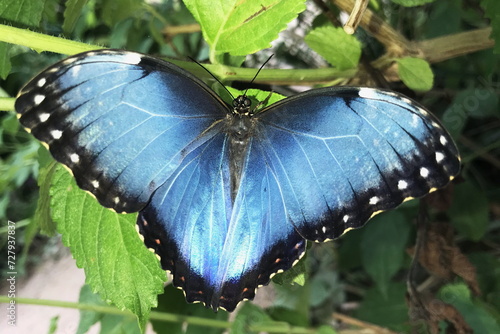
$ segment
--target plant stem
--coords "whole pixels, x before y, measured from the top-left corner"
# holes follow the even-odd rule
[[[3,111],[14,111],[14,105],[15,99],[13,98],[0,98],[0,110]]]
[[[10,298],[0,294],[0,303],[8,304],[12,300],[20,304],[24,304],[45,306],[70,308],[87,311],[118,315],[129,317],[136,317],[131,311],[124,311],[112,306],[107,306],[86,304],[74,302],[60,301],[39,299],[27,298]],[[227,329],[231,328],[232,323],[228,321],[209,319],[198,317],[178,315],[169,313],[151,311],[149,319],[168,322],[183,323],[214,328],[218,328]],[[268,323],[261,325],[250,325],[249,330],[257,333],[263,331],[271,333],[313,334],[317,330],[302,327],[286,326],[286,329],[282,323]]]
[[[57,53],[70,55],[91,50],[101,49],[101,47],[65,39],[61,37],[56,37],[34,32],[26,29],[22,29],[0,24],[0,41],[1,41],[13,44],[25,46],[37,50],[38,52],[45,51],[49,51]]]
[[[431,63],[435,63],[450,59],[485,49],[492,48],[496,42],[489,37],[492,30],[491,26],[486,28],[478,29],[444,36],[422,41],[416,43],[417,48],[422,52],[424,59]]]

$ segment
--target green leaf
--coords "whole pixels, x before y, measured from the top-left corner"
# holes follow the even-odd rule
[[[500,113],[498,107],[498,96],[494,90],[490,89],[481,88],[470,88],[458,92],[454,98],[452,104],[449,109],[452,109],[454,114],[461,115],[464,119],[468,116],[479,118],[485,118],[493,116],[500,116]]]
[[[342,295],[343,288],[341,283],[337,272],[333,270],[328,270],[324,268],[310,278],[310,293],[311,291],[310,303],[312,307],[318,307],[326,301],[334,296],[337,301],[339,301]]]
[[[54,174],[57,169],[57,164],[54,160],[47,166],[43,167],[39,169],[38,185],[40,189],[39,192],[39,197],[35,213],[34,218],[40,228],[42,233],[48,236],[53,236],[56,232],[56,226],[52,220],[50,212],[50,188]]]
[[[80,319],[76,333],[77,334],[83,334],[87,333],[91,326],[101,320],[104,314],[97,312],[85,310],[80,310]],[[92,292],[90,286],[84,284],[80,290],[79,302],[85,304],[101,306],[106,305],[102,300],[99,295]]]
[[[0,42],[0,78],[5,80],[10,73],[12,66],[10,59],[9,52],[13,45],[2,42]]]
[[[364,230],[365,229],[354,229],[356,230],[351,230],[341,236],[340,243],[338,258],[338,262],[339,268],[341,272],[347,272],[362,265],[362,261],[361,248]]]
[[[21,254],[20,253],[19,262],[22,263],[26,263],[27,258],[32,254],[30,252],[33,241],[38,234],[39,230],[39,226],[36,223],[34,219],[29,219],[29,224],[26,226],[24,234],[24,243]]]
[[[0,19],[5,22],[6,21],[13,24],[27,26],[33,28],[38,28],[40,23],[46,0],[4,0],[0,2]],[[11,65],[9,53],[12,47],[12,45],[6,43],[0,42],[0,78],[6,79],[11,70]]]
[[[164,287],[164,293],[158,296],[158,306],[153,310],[164,313],[187,314],[190,310],[187,309],[185,298],[181,290],[177,289],[171,284]],[[150,320],[156,333],[184,334],[183,323],[179,322],[167,322],[155,320]],[[199,308],[204,308],[200,305],[194,305]]]
[[[487,301],[492,301],[490,297],[496,292],[497,288],[500,288],[500,258],[496,257],[490,253],[484,252],[476,252],[467,255],[470,261],[476,269],[477,278],[483,298],[490,300]]]
[[[64,22],[62,27],[65,34],[70,34],[74,29],[78,19],[80,16],[83,8],[87,2],[87,0],[68,0],[65,4],[66,7],[64,11]]]
[[[458,139],[460,136],[465,126],[468,116],[467,112],[463,109],[463,105],[458,101],[455,98],[452,103],[448,107],[443,114],[442,121],[443,125],[448,131],[454,139]]]
[[[292,326],[307,327],[310,325],[308,316],[299,312],[296,310],[281,306],[266,308],[266,311],[273,320],[276,321],[285,322]]]
[[[337,332],[332,327],[323,325],[324,326],[319,327],[316,332],[318,334],[336,334]]]
[[[272,279],[273,282],[280,285],[289,284],[296,284],[302,286],[304,286],[306,279],[306,272],[305,257],[303,257],[297,264],[290,269],[282,273],[276,274]]]
[[[158,299],[158,307],[154,310],[159,312],[198,317],[208,320],[212,319],[227,321],[229,313],[225,311],[220,310],[216,313],[200,304],[188,304],[185,299],[184,295],[182,291],[169,284],[164,288],[164,294],[160,295]],[[220,334],[224,329],[220,328],[199,326],[181,322],[169,322],[153,320],[151,322],[156,333],[181,334]]]
[[[3,20],[34,28],[38,27],[41,20],[46,0],[2,0],[0,3],[0,16]]]
[[[135,228],[135,214],[118,214],[101,206],[92,196],[78,188],[73,177],[60,165],[54,176],[50,193],[52,214],[53,219],[57,222],[58,230],[62,235],[63,243],[70,248],[78,267],[84,268],[86,276],[86,283],[106,301],[114,304],[120,309],[127,309],[137,315],[141,329],[145,326],[151,307],[156,306],[157,300],[157,295],[163,291],[163,283],[166,279],[164,271],[160,268],[158,258],[144,246]]]
[[[406,285],[402,283],[394,283],[388,286],[387,294],[381,294],[380,289],[372,288],[366,291],[364,298],[355,314],[355,317],[364,321],[386,327],[405,333],[410,333],[409,328],[403,324],[408,323],[408,309],[405,298],[406,290]]]
[[[412,7],[419,6],[436,1],[437,0],[390,0],[393,2],[400,5],[407,7]]]
[[[136,15],[138,11],[141,7],[144,1],[140,0],[123,0],[119,1],[113,0],[103,0],[102,17],[104,21],[109,27],[113,27],[116,23],[129,17]]]
[[[500,54],[500,1],[496,0],[482,0],[481,5],[484,9],[485,13],[485,17],[489,18],[491,20],[492,32],[490,37],[495,40],[494,51],[495,54]]]
[[[494,90],[477,87],[459,91],[454,97],[452,102],[445,111],[442,118],[443,124],[453,137],[454,138],[458,138],[461,134],[469,117],[477,118],[500,117],[499,108],[499,99]]]
[[[397,60],[398,66],[398,71],[401,79],[406,86],[413,90],[418,91],[427,91],[432,88],[434,79],[434,75],[430,67],[429,63],[424,60],[419,58],[406,57]]]
[[[246,56],[234,56],[227,53],[218,53],[220,54],[215,54],[213,63],[224,64],[224,65],[237,67],[241,66],[244,62],[246,58]]]
[[[436,38],[434,37],[449,35],[461,31],[462,19],[462,9],[463,5],[461,0],[449,0],[445,1],[437,1],[428,6],[426,12],[429,13],[423,26],[423,33],[426,38]]]
[[[468,56],[471,58],[466,60],[474,65],[474,74],[477,74],[477,82],[473,82],[480,87],[484,87],[488,88],[492,87],[493,82],[492,81],[496,80],[493,75],[493,73],[496,73],[498,61],[500,57],[494,53],[494,49],[491,48],[472,53]],[[471,82],[467,81],[468,86]],[[460,75],[457,72],[456,75]]]
[[[474,186],[471,182],[467,181],[455,187],[453,202],[449,212],[453,224],[460,234],[474,241],[479,241],[484,235],[487,229],[488,222],[489,208],[488,199],[484,193],[484,192]]]
[[[443,287],[439,292],[439,297],[442,301],[455,307],[462,315],[467,323],[474,331],[474,333],[500,333],[500,326],[493,315],[489,311],[488,307],[478,300],[471,299],[470,291],[464,283],[459,283],[455,284],[450,284]]]
[[[185,0],[184,3],[201,26],[204,38],[211,47],[210,61],[215,62],[215,54],[225,53],[242,56],[270,47],[270,43],[278,37],[278,33],[286,28],[288,23],[297,17],[298,13],[302,12],[305,8],[304,0],[275,1],[271,0],[254,1],[226,0],[217,2],[206,0]]]
[[[55,316],[51,318],[50,321],[49,327],[48,334],[53,334],[57,332],[57,327],[59,319],[59,316]]]
[[[138,326],[137,321],[130,317],[126,317],[119,315],[109,314],[105,314],[101,320],[101,333],[112,334],[141,334],[141,331]]]
[[[251,303],[245,303],[239,310],[232,324],[231,329],[231,334],[250,334],[256,332],[251,327],[270,323],[272,320],[262,309],[255,305]]]
[[[309,315],[311,294],[310,291],[310,285],[308,279],[303,286],[296,284],[292,285],[288,284],[282,285],[276,284],[274,285],[275,295],[273,298],[273,305],[277,307],[285,307],[294,310],[307,317]],[[259,291],[256,293],[264,293]]]
[[[410,231],[410,227],[405,216],[398,211],[391,211],[376,216],[363,230],[363,237],[361,243],[361,250],[363,265],[365,269],[373,279],[384,296],[388,293],[390,279],[397,271],[401,269],[405,255],[405,251]]]
[[[37,153],[38,158],[38,162],[40,169],[44,167],[47,167],[54,162],[54,160],[48,149],[43,145],[42,145],[38,142],[39,145]],[[37,140],[33,138],[33,142]]]
[[[337,28],[330,26],[315,28],[304,38],[309,47],[319,54],[333,66],[341,70],[351,69],[357,67],[361,56],[361,43],[357,40],[355,36],[347,34],[341,27]]]
[[[20,128],[20,124],[15,114],[8,114],[2,117],[1,126],[4,130],[6,134],[14,135],[18,133]]]

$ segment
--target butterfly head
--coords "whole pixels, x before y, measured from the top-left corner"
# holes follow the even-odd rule
[[[243,115],[248,116],[252,116],[254,112],[250,111],[250,109],[251,105],[251,99],[244,95],[241,95],[239,96],[233,100],[233,114],[243,116]]]

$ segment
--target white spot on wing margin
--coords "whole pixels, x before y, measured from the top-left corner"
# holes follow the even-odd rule
[[[35,104],[35,106],[37,106],[45,100],[45,96],[40,94],[36,94],[38,95],[35,95],[33,100]]]
[[[58,130],[54,130],[50,132],[51,136],[55,139],[60,139],[62,136],[62,131]]]
[[[141,55],[135,53],[129,52],[131,53],[125,53],[124,56],[124,61],[127,63],[131,64],[135,64],[135,65],[140,63],[142,58]]]
[[[43,123],[47,121],[50,116],[50,114],[48,113],[40,113],[38,117],[41,123]]]
[[[407,188],[408,187],[408,183],[406,181],[402,180],[401,179],[398,183],[398,188],[399,190],[403,190]]]
[[[41,87],[45,85],[46,81],[46,79],[44,78],[40,78],[42,79],[38,80],[37,85],[39,87]]]
[[[75,153],[71,153],[73,154],[69,154],[71,155],[69,156],[71,161],[74,163],[78,163],[79,161],[79,155]]]
[[[368,88],[362,87],[360,88],[359,89],[358,94],[360,97],[372,99],[376,97],[377,95],[377,94],[376,90]]]
[[[435,155],[436,161],[439,163],[444,160],[445,157],[443,153],[441,152],[436,152]]]

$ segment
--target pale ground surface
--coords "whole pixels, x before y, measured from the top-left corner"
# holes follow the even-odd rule
[[[85,281],[84,271],[77,268],[75,262],[69,253],[57,260],[48,260],[42,264],[30,275],[29,279],[17,282],[17,297],[44,299],[74,302],[78,301],[80,290]],[[0,334],[30,334],[47,333],[49,329],[51,318],[59,316],[58,324],[56,334],[75,334],[79,321],[79,311],[74,309],[20,304],[17,305],[17,327],[12,327],[7,324],[6,313],[7,304],[0,304]],[[88,333],[95,334],[99,333],[99,326],[94,326]],[[5,291],[1,292],[5,295]]]
[[[85,281],[84,271],[76,267],[75,261],[66,249],[58,260],[49,259],[35,269],[28,279],[17,281],[17,297],[42,299],[74,302],[78,302],[80,290]],[[7,304],[0,304],[0,334],[43,334],[48,333],[51,319],[59,315],[56,334],[74,334],[78,328],[79,318],[79,311],[74,309],[44,306],[17,304],[17,327],[7,325]],[[261,306],[269,305],[273,295],[272,288],[264,287],[259,289],[255,302]],[[87,334],[100,334],[100,326],[96,323]],[[4,281],[0,287],[0,294],[6,295]],[[154,333],[149,324],[147,334]]]

